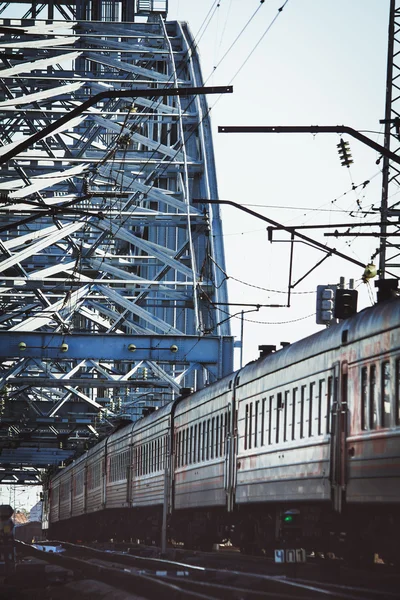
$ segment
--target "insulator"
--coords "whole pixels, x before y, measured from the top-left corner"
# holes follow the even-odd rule
[[[362,278],[362,282],[366,283],[371,279],[377,276],[377,269],[375,265],[372,263],[370,263],[366,265]]]

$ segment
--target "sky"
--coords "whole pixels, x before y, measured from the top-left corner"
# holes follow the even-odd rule
[[[346,125],[365,133],[375,141],[383,143],[383,130],[378,121],[384,117],[388,34],[389,0],[275,0],[227,0],[200,2],[196,0],[169,0],[168,20],[187,21],[198,44],[204,80],[207,85],[233,85],[233,95],[209,96],[220,199],[234,201],[285,225],[323,224],[378,221],[379,217],[362,213],[380,205],[382,180],[377,152],[348,136],[342,136],[350,145],[354,163],[349,169],[341,166],[336,146],[341,138],[338,134],[225,134],[216,132],[219,125]],[[281,241],[271,244],[267,237],[267,224],[232,207],[223,207],[222,212],[229,299],[231,303],[286,304],[289,269],[288,234],[276,232],[273,237]],[[315,323],[316,285],[339,283],[340,276],[354,280],[359,293],[359,309],[369,306],[376,297],[375,289],[362,283],[363,269],[345,260],[331,257],[294,288],[289,308],[265,308],[244,315],[243,364],[258,358],[258,345],[297,341],[325,327]],[[325,237],[323,229],[302,232],[367,265],[377,246],[377,238]],[[323,258],[324,253],[296,242],[294,254],[293,282],[299,280]],[[240,340],[241,324],[240,315],[231,319],[232,334]],[[241,311],[250,307],[232,307],[231,311]],[[236,368],[239,364],[239,352],[236,357]]]
[[[359,142],[344,136],[350,143],[354,163],[349,170],[341,166],[336,147],[340,138],[337,134],[218,134],[217,127],[224,125],[349,125],[383,144],[382,126],[378,123],[384,116],[389,0],[258,0],[169,0],[168,20],[187,21],[197,41],[205,85],[234,85],[234,94],[209,97],[220,199],[231,200],[285,225],[323,224],[379,220],[361,212],[380,205],[382,177],[377,153]],[[222,214],[229,298],[231,303],[256,304],[286,304],[289,266],[289,246],[286,233],[276,233],[277,243],[268,242],[266,224],[231,207],[222,207]],[[258,345],[297,341],[325,327],[315,323],[315,291],[318,284],[337,284],[341,276],[354,279],[359,293],[359,308],[368,307],[375,296],[361,280],[362,269],[349,262],[331,257],[294,288],[290,308],[265,308],[244,315],[243,364],[258,358]],[[303,232],[367,265],[378,244],[376,238],[326,238],[323,229]],[[323,253],[296,242],[293,281],[299,280],[323,258]],[[16,506],[30,508],[37,502],[38,487],[16,491]],[[241,320],[234,317],[231,321],[233,335],[240,340]],[[9,502],[9,486],[0,486],[0,502]],[[250,307],[231,306],[231,312],[239,312]],[[240,354],[237,350],[235,366],[240,365]]]

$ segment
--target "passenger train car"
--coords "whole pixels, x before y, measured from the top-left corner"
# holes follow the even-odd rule
[[[376,305],[327,329],[252,362],[237,372],[191,395],[179,398],[167,406],[111,435],[48,481],[46,502],[51,538],[72,539],[124,539],[159,540],[164,506],[168,512],[168,536],[191,547],[207,547],[228,537],[244,551],[268,551],[286,543],[321,552],[356,555],[376,553],[396,559],[400,527],[400,299],[393,299]]]

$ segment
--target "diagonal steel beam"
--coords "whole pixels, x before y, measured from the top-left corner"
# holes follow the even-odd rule
[[[38,132],[14,147],[11,151],[5,153],[0,159],[0,165],[15,157],[16,155],[32,146],[36,142],[42,139],[63,125],[80,115],[86,110],[100,101],[107,98],[124,98],[147,97],[184,96],[188,97],[200,94],[212,94],[233,93],[233,86],[212,86],[210,87],[192,87],[153,89],[109,90],[100,93],[90,98],[79,106],[72,110],[66,115],[55,121]]]

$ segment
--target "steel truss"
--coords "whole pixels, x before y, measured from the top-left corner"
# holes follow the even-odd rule
[[[0,4],[0,87],[0,157],[14,155],[1,166],[0,193],[0,443],[10,464],[52,464],[75,454],[96,439],[120,417],[138,418],[144,409],[161,407],[187,388],[199,388],[233,371],[233,344],[226,312],[217,308],[227,302],[222,232],[218,206],[207,204],[207,199],[218,197],[207,100],[202,95],[158,97],[161,89],[202,87],[202,80],[196,46],[186,25],[165,20],[166,2],[95,2],[32,4],[26,14],[12,19],[6,17],[8,4]],[[87,100],[99,93],[140,89],[140,98],[107,97],[88,107]],[[80,113],[47,134],[47,128],[73,111]],[[204,205],[192,204],[193,197],[204,199]]]
[[[381,236],[380,245],[377,251],[379,258],[379,275],[381,279],[393,277],[399,280],[400,270],[400,245],[396,239],[399,235],[400,229],[396,224],[399,220],[400,212],[400,201],[390,199],[397,193],[400,183],[400,165],[383,155],[383,169],[382,198],[380,211],[382,224],[380,230]],[[400,147],[400,7],[400,0],[391,0],[390,7],[388,41],[387,80],[386,91],[385,119],[381,121],[384,125],[384,145],[386,149],[399,155]],[[388,233],[388,222],[396,227]]]

